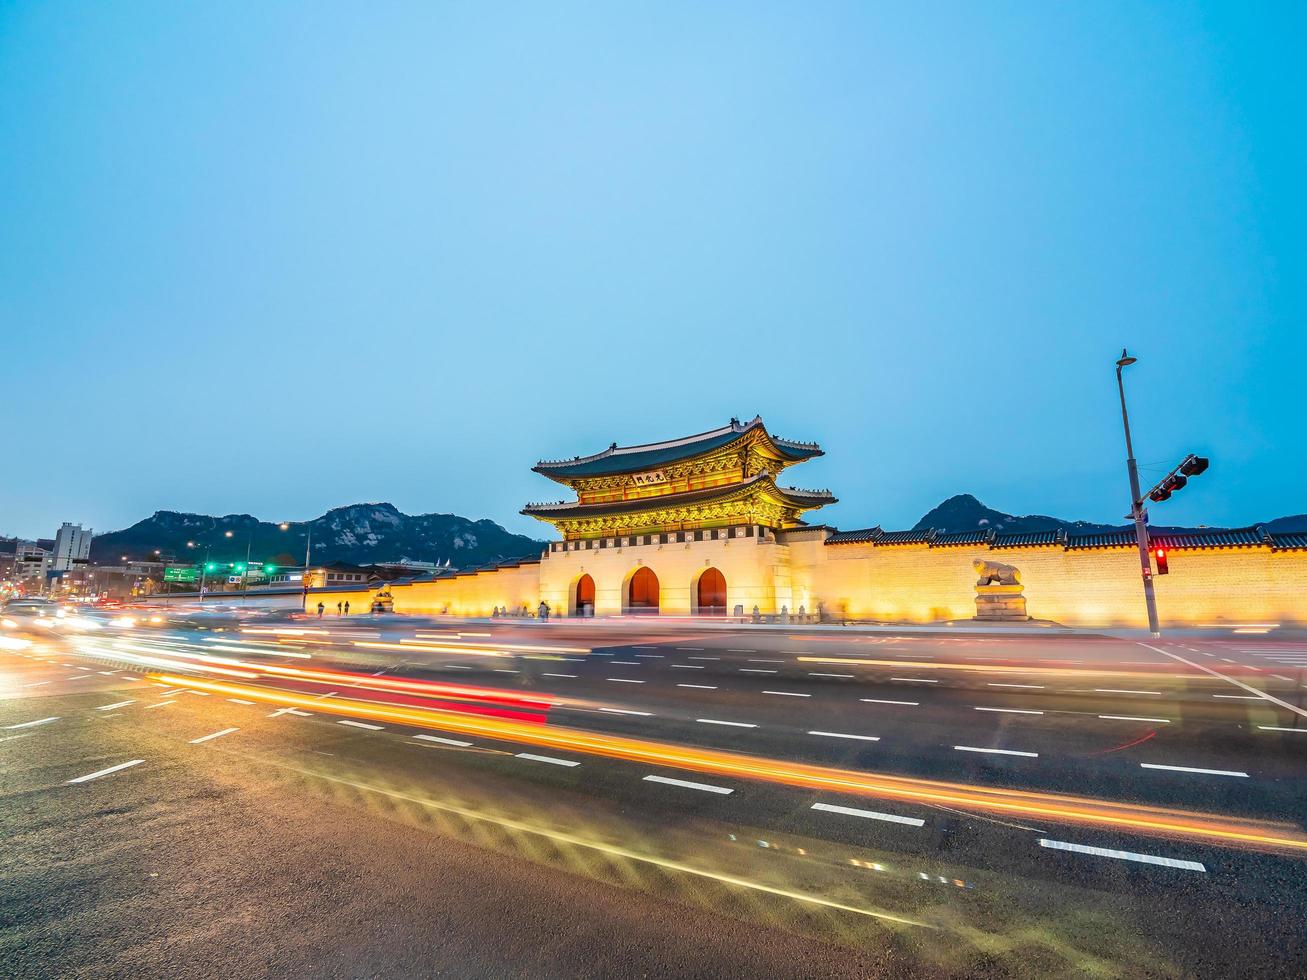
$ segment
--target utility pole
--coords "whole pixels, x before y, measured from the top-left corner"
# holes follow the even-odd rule
[[[1145,600],[1150,633],[1155,638],[1160,637],[1160,629],[1156,607],[1153,577],[1149,551],[1148,529],[1146,523],[1146,514],[1141,497],[1136,460],[1133,450],[1122,377],[1123,368],[1135,363],[1138,359],[1132,356],[1123,348],[1122,355],[1116,362],[1116,370],[1127,452],[1127,465],[1131,496],[1131,516],[1134,523],[1139,553]]]

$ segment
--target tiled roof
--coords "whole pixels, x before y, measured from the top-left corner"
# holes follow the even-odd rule
[[[579,501],[563,501],[548,503],[530,503],[520,512],[529,516],[563,515],[568,516],[586,516],[610,513],[627,513],[656,510],[670,506],[681,506],[726,498],[745,493],[755,485],[796,505],[820,506],[837,502],[828,490],[800,490],[776,485],[770,473],[764,470],[752,477],[737,483],[712,486],[685,492],[597,503],[583,503]]]
[[[728,445],[755,428],[765,428],[760,415],[745,424],[733,419],[725,426],[689,437],[629,447],[619,447],[614,443],[601,452],[568,460],[541,461],[532,469],[542,475],[566,478],[637,472],[653,468],[666,463],[712,451]],[[795,462],[822,455],[822,450],[814,443],[804,443],[776,438],[769,435],[771,441],[782,454]]]
[[[1103,532],[1096,532],[1081,534],[1068,535],[1066,539],[1066,550],[1077,550],[1101,548],[1127,547],[1136,545],[1136,535],[1134,529]]]
[[[995,534],[991,546],[997,549],[1021,547],[1032,547],[1064,544],[1066,540],[1065,532],[1060,528],[1050,530],[1001,534]]]
[[[1149,537],[1151,544],[1173,550],[1249,547],[1255,547],[1267,544],[1265,532],[1260,526],[1238,529],[1189,529],[1165,532],[1150,533]]]
[[[880,527],[876,527],[833,533],[827,537],[824,543],[828,545],[836,544],[868,543],[874,541],[884,533]]]
[[[1272,533],[1268,535],[1271,546],[1274,550],[1307,550],[1307,532],[1289,532],[1287,533]]]
[[[927,543],[935,536],[934,528],[921,529],[884,532],[874,541],[876,546],[889,546]]]
[[[991,529],[973,531],[937,534],[930,541],[930,547],[946,547],[983,544],[991,543],[996,533]]]

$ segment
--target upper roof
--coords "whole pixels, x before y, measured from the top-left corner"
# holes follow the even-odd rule
[[[782,459],[788,462],[798,462],[824,454],[818,445],[777,438],[768,433],[760,415],[745,424],[734,418],[725,426],[687,437],[621,448],[615,443],[597,454],[565,460],[539,461],[532,470],[552,478],[565,480],[574,478],[622,474],[642,471],[679,460],[693,457],[725,447],[756,430],[761,430]]]
[[[838,502],[828,490],[810,490],[777,485],[770,473],[764,471],[739,483],[708,487],[671,496],[659,496],[594,503],[583,503],[579,501],[564,501],[528,504],[520,513],[549,520],[554,517],[567,518],[599,516],[611,513],[635,513],[662,509],[671,506],[680,507],[740,496],[752,492],[757,488],[797,508],[810,509]]]

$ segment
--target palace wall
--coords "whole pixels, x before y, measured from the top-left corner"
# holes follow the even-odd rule
[[[540,564],[528,563],[483,572],[403,585],[390,585],[394,612],[422,615],[447,615],[473,617],[490,616],[495,607],[519,609],[524,605],[534,614],[541,599]]]

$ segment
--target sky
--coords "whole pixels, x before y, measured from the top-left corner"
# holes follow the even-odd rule
[[[1153,513],[1154,523],[1239,525],[1307,511],[1307,58],[1307,5],[1299,3],[961,3],[348,3],[211,2],[0,4],[0,378],[0,533],[47,537],[66,519],[107,532],[164,509],[301,521],[340,504],[386,500],[408,513],[453,512],[545,538],[551,529],[516,513],[528,501],[560,499],[566,490],[529,471],[535,461],[685,435],[761,414],[775,435],[821,443],[827,456],[787,471],[787,483],[831,489],[841,501],[810,518],[842,527],[908,528],[944,497],[967,491],[998,510],[1114,523],[1130,506],[1113,363],[1124,345],[1140,360],[1126,371],[1136,450],[1148,484],[1190,451],[1211,457],[1211,470]]]

